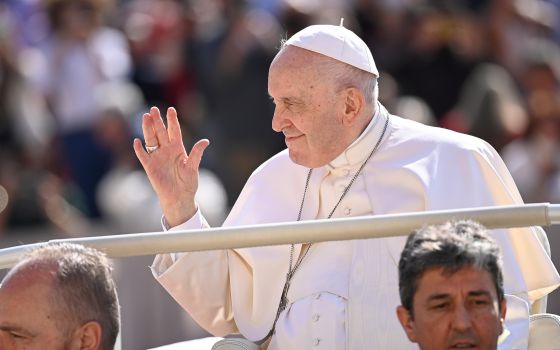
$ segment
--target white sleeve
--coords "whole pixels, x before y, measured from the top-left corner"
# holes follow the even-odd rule
[[[161,222],[163,231],[176,231],[194,229],[199,229],[208,228],[209,226],[206,220],[199,209],[198,209],[194,216],[185,222],[177,226],[170,228],[164,215],[162,217]],[[170,253],[166,254],[157,254],[151,267],[152,274],[156,279],[164,273],[173,264],[181,257],[189,253]]]

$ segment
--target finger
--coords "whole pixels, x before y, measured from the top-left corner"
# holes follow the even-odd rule
[[[208,139],[203,139],[201,140],[200,140],[193,146],[189,155],[189,163],[192,168],[197,169],[198,169],[205,149],[208,147],[209,143],[210,143]]]
[[[167,119],[169,138],[170,142],[182,142],[182,135],[180,125],[178,119],[177,112],[174,107],[170,107],[167,111]]]
[[[153,126],[160,146],[161,145],[166,145],[169,141],[169,137],[164,123],[159,110],[157,107],[151,107],[150,112],[153,122]]]
[[[140,139],[136,138],[135,138],[133,142],[133,147],[136,155],[145,170],[146,168],[147,162],[149,158],[149,156],[145,150]]]
[[[152,146],[159,145],[158,140],[154,130],[152,117],[147,113],[146,112],[143,116],[142,124],[142,128],[144,136],[144,141],[146,145]]]

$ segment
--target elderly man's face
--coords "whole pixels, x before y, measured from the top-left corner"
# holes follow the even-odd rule
[[[0,288],[0,349],[9,350],[24,349],[28,350],[39,349],[65,349],[69,348],[66,344],[63,332],[57,320],[49,298],[50,282],[48,278],[32,275],[16,276],[5,280]]]
[[[477,270],[471,267],[466,267],[450,275],[442,269],[432,269],[425,272],[420,279],[418,288],[413,298],[413,304],[414,318],[411,318],[407,310],[400,306],[397,311],[399,319],[411,341],[418,343],[422,350],[464,349],[495,350],[497,346],[497,340],[502,331],[502,323],[507,308],[503,300],[501,311],[498,302],[497,293],[491,276],[486,270]]]
[[[295,163],[308,167],[320,167],[335,159],[348,145],[344,142],[347,132],[343,124],[340,111],[345,107],[339,93],[327,73],[322,75],[314,63],[321,59],[326,59],[315,53],[296,47],[288,46],[279,54],[270,67],[268,87],[269,93],[276,104],[272,125],[275,131],[284,133],[286,144],[289,150],[290,157]]]

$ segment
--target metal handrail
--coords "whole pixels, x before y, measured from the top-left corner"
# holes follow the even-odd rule
[[[77,243],[104,251],[110,257],[122,257],[166,253],[241,248],[299,243],[392,237],[406,235],[423,225],[438,224],[451,220],[471,219],[479,222],[489,229],[534,226],[546,226],[560,224],[560,204],[536,203],[520,205],[500,206],[393,214],[283,223],[164,232],[141,233],[51,240],[46,242],[11,247],[0,250],[0,269],[8,268],[14,265],[24,253],[36,247],[46,244],[65,242]]]

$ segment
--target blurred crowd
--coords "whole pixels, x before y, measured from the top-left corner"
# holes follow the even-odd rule
[[[368,43],[380,70],[380,100],[392,113],[428,124],[436,125],[482,137],[501,153],[526,202],[560,202],[560,0],[124,0],[1,0],[0,5],[0,236],[32,227],[50,227],[69,236],[91,234],[91,223],[110,222],[120,232],[137,232],[159,229],[159,204],[132,150],[132,138],[141,136],[140,117],[151,106],[178,108],[187,149],[202,136],[212,141],[202,162],[200,205],[215,224],[220,224],[250,173],[265,159],[284,148],[283,138],[270,129],[273,106],[267,94],[267,69],[282,40],[309,24],[338,24],[343,17],[345,26],[359,34]]]
[[[132,150],[132,138],[141,136],[141,115],[151,106],[178,108],[187,149],[202,136],[212,141],[203,158],[198,201],[210,223],[219,226],[250,173],[266,158],[285,148],[283,137],[271,130],[273,106],[267,92],[268,67],[282,40],[310,24],[339,24],[344,17],[344,25],[359,34],[370,47],[380,72],[380,100],[392,113],[422,122],[476,135],[491,143],[503,156],[526,202],[560,202],[560,0],[0,0],[0,247],[11,242],[26,242],[26,234],[49,232],[63,237],[155,231],[161,229],[159,203]],[[117,277],[123,308],[123,349],[138,349],[201,335],[183,313],[148,275],[149,256],[120,260]],[[556,266],[560,266],[560,235],[549,235]],[[560,299],[549,298],[549,311],[560,313]]]

